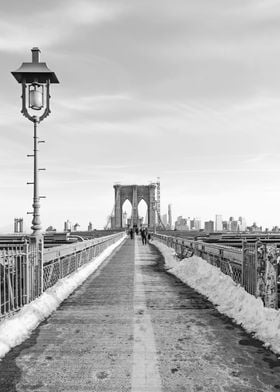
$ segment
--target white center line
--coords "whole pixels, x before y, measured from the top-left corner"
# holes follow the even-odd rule
[[[135,264],[134,287],[134,333],[133,356],[132,387],[132,392],[161,392],[161,380],[158,367],[155,340],[151,319],[146,306],[146,299],[142,273],[141,269],[143,265],[149,264],[153,257],[149,252],[149,247],[143,246],[140,253],[139,250],[138,241],[136,237],[135,244]]]

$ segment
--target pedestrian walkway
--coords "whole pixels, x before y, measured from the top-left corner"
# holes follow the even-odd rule
[[[0,392],[21,391],[58,392],[62,391],[161,392],[201,391],[216,392],[264,392],[280,390],[280,362],[277,357],[268,351],[227,318],[219,314],[210,302],[164,270],[162,257],[153,245],[142,245],[140,238],[128,239],[106,261],[102,268],[95,273],[60,306],[57,311],[38,327],[29,339],[12,350],[0,363]]]

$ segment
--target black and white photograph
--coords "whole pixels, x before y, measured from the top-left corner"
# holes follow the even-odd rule
[[[25,0],[8,0],[0,3],[0,388],[0,392],[273,392],[280,390],[280,0]]]

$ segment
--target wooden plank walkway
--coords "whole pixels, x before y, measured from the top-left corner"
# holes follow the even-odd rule
[[[102,268],[94,274],[78,289],[44,322],[40,325],[28,340],[11,351],[0,363],[0,392],[25,391],[52,392],[69,391],[82,392],[86,391],[179,392],[205,391],[210,392],[268,392],[280,389],[280,362],[275,355],[262,347],[260,343],[252,338],[227,318],[219,314],[210,302],[164,270],[162,257],[155,247],[141,244],[140,239],[128,240],[108,258]]]

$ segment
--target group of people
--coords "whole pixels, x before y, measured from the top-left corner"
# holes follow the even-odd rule
[[[147,228],[141,227],[140,229],[140,233],[143,246],[144,245],[146,245],[151,239],[151,234],[149,233]],[[135,234],[137,235],[139,234],[139,230],[138,227],[136,228],[131,228],[129,231],[130,238],[133,239]]]

